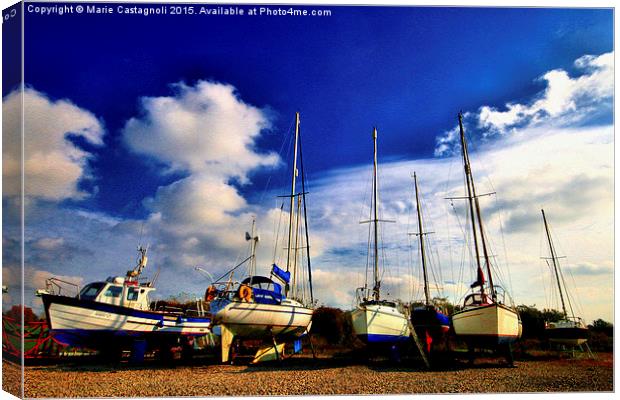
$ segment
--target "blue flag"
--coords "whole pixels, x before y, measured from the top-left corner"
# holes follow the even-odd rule
[[[285,283],[289,283],[290,279],[290,272],[286,272],[281,269],[275,264],[273,264],[272,270],[272,274],[273,274],[283,281]]]

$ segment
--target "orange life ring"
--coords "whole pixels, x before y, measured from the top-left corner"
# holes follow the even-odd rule
[[[246,302],[250,302],[251,301],[252,293],[252,288],[246,285],[241,285],[239,289],[239,297],[242,301]]]
[[[217,290],[214,285],[210,285],[206,290],[205,295],[205,301],[209,301],[213,300],[216,296],[217,292]]]

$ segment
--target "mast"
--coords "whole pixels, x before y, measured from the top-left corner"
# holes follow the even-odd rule
[[[293,238],[294,201],[295,193],[295,188],[297,172],[297,161],[298,139],[299,135],[300,119],[299,112],[296,112],[296,124],[295,133],[294,154],[292,174],[291,192],[290,199],[289,233],[287,251],[287,260],[286,271],[289,272],[290,266],[291,249]],[[285,290],[285,295],[288,295],[288,284]]]
[[[300,163],[301,171],[302,197],[303,206],[304,224],[305,235],[306,243],[307,261],[308,265],[308,277],[310,296],[310,300],[311,304],[314,304],[313,293],[312,280],[311,265],[309,248],[310,248],[309,242],[309,238],[307,218],[307,213],[305,196],[306,192],[305,185],[305,176],[304,171],[303,156],[301,136],[301,132],[299,132],[300,137],[299,146]]]
[[[563,312],[565,317],[568,315],[566,309],[559,277],[559,269],[557,263],[557,258],[554,247],[552,241],[545,214],[544,209],[541,209],[542,214],[549,246],[551,257],[553,263],[555,275],[562,305]]]
[[[294,297],[298,296],[297,279],[298,263],[299,251],[298,253],[299,247],[299,231],[300,227],[301,207],[301,196],[297,196],[297,211],[295,229],[295,238],[294,240],[295,244],[293,262],[293,282],[292,286],[293,296]]]
[[[373,211],[374,233],[374,279],[373,296],[376,301],[379,301],[380,295],[380,287],[378,267],[378,221],[377,200],[378,196],[377,177],[377,130],[375,126],[373,130],[374,156],[373,169]]]
[[[482,245],[489,282],[489,286],[491,290],[492,299],[496,300],[496,294],[493,283],[489,257],[485,239],[478,198],[476,195],[475,188],[467,147],[462,120],[462,113],[458,114],[462,152],[467,183],[468,199],[470,210],[477,265],[479,271],[481,268],[480,257],[477,239],[476,226],[476,219],[480,232],[480,237]],[[481,283],[481,292],[484,293],[484,287]],[[474,215],[474,206],[476,212]]]
[[[254,277],[256,270],[256,246],[258,238],[255,234],[255,226],[256,220],[257,219],[253,218],[252,223],[251,234],[249,239],[251,240],[251,249],[250,270],[250,274],[249,272],[250,277]]]
[[[416,200],[418,222],[419,236],[423,272],[424,282],[424,291],[425,295],[426,305],[430,305],[430,293],[428,283],[428,278],[426,262],[425,249],[423,236],[424,234],[422,225],[421,212],[418,189],[417,178],[415,171],[414,174],[414,181]]]

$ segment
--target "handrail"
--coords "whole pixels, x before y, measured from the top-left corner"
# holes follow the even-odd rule
[[[79,300],[80,296],[80,287],[78,284],[60,279],[60,278],[53,277],[46,279],[46,290],[50,291],[53,295],[55,293],[54,288],[55,286],[58,290],[58,295],[60,295],[63,287],[60,283],[67,285],[72,286],[76,288],[76,295]]]

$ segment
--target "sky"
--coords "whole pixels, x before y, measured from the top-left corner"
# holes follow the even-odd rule
[[[369,213],[373,126],[378,128],[381,216],[397,222],[381,226],[383,295],[410,301],[422,297],[416,238],[408,234],[417,232],[411,173],[418,175],[433,264],[434,292],[459,303],[475,275],[466,228],[465,203],[444,198],[464,196],[456,115],[462,111],[478,193],[495,192],[479,200],[494,259],[494,272],[517,304],[558,307],[549,267],[541,260],[547,253],[540,208],[547,214],[576,311],[588,322],[600,318],[613,322],[613,15],[611,9],[297,6],[301,9],[330,9],[331,17],[262,16],[39,14],[27,11],[24,23],[25,125],[25,302],[40,311],[40,301],[31,295],[51,274],[83,285],[133,268],[138,243],[150,244],[148,275],[160,270],[156,294],[162,298],[184,292],[201,297],[210,280],[193,269],[198,265],[217,277],[249,254],[244,235],[256,217],[259,235],[258,270],[265,274],[280,251],[275,244],[282,197],[289,191],[295,112],[300,111],[314,289],[318,303],[348,309],[354,306],[354,290],[365,282],[368,226],[359,224]],[[14,222],[18,206],[19,142],[6,134],[3,142],[3,282],[10,285],[4,308],[18,297],[19,234]],[[3,132],[18,130],[18,80],[6,74],[3,78]]]

